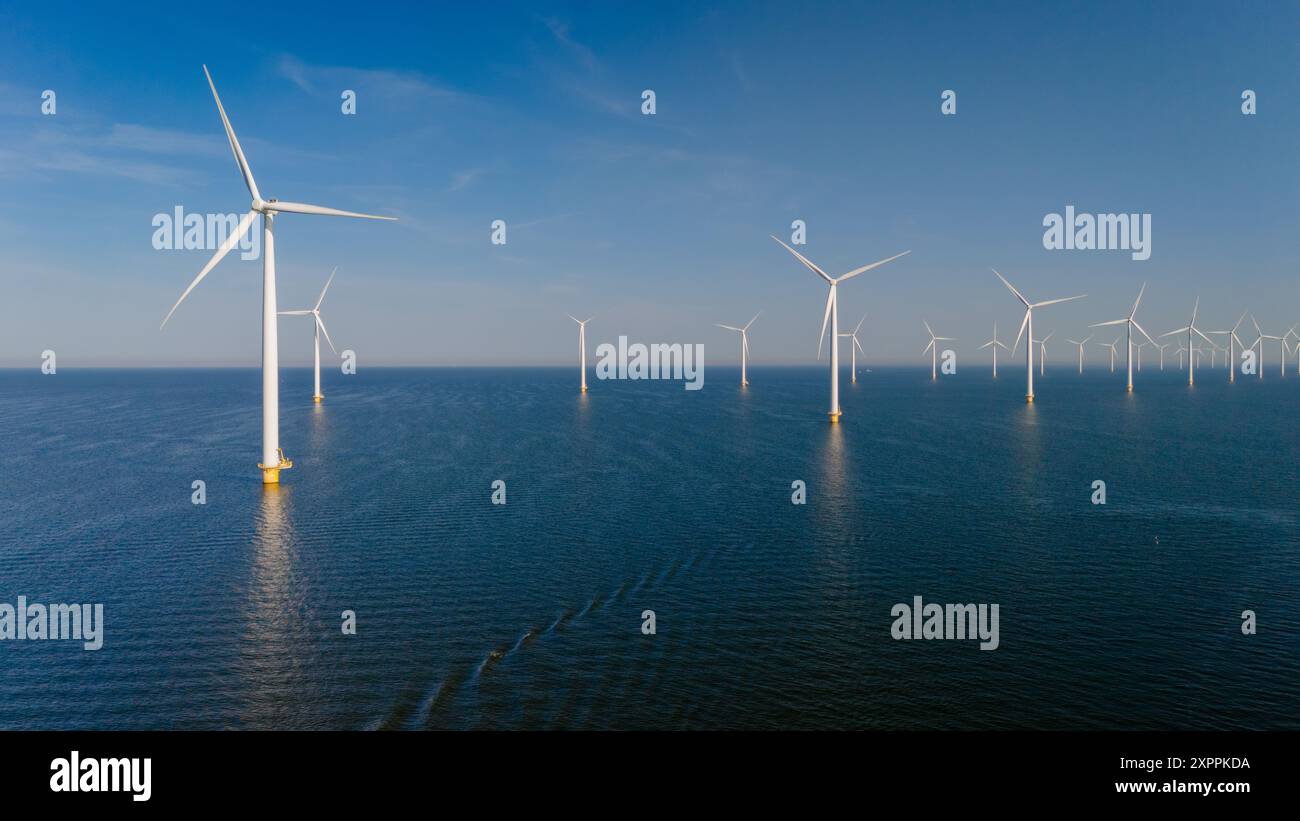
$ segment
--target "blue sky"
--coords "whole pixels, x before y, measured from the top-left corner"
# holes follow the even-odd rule
[[[1126,3],[652,4],[450,4],[418,11],[283,2],[249,11],[48,3],[0,12],[0,366],[37,367],[42,349],[56,350],[61,367],[132,365],[257,365],[260,347],[260,262],[227,257],[159,333],[158,323],[211,253],[153,249],[153,215],[173,211],[244,213],[249,205],[200,67],[210,68],[264,195],[400,216],[396,224],[285,215],[276,222],[281,307],[310,304],[333,266],[340,270],[324,310],[333,338],[365,364],[569,364],[577,330],[564,314],[596,314],[589,345],[626,335],[643,342],[704,342],[708,363],[734,360],[736,341],[712,322],[741,323],[763,308],[750,340],[755,363],[808,364],[815,356],[825,287],[766,236],[808,223],[807,256],[836,273],[912,248],[912,255],[843,286],[841,324],[869,313],[863,340],[874,362],[922,364],[923,318],[958,341],[959,365],[981,363],[992,322],[1013,337],[1021,312],[988,269],[996,267],[1036,300],[1086,291],[1090,298],[1036,316],[1036,329],[1078,339],[1086,324],[1124,316],[1142,281],[1149,282],[1139,319],[1154,334],[1182,325],[1200,293],[1204,328],[1221,327],[1249,308],[1271,334],[1300,320],[1294,240],[1300,177],[1292,156],[1300,133],[1300,7],[1293,3]],[[1143,263],[1120,251],[1045,251],[1042,218],[1069,204],[1084,212],[1150,212],[1153,256]],[[309,323],[282,322],[282,362],[308,363]],[[341,90],[358,92],[357,116],[340,114]],[[940,115],[942,90],[958,92],[957,116]],[[489,243],[494,218],[508,222],[508,245]],[[57,91],[57,115],[40,114],[42,90]],[[1240,93],[1255,90],[1259,114],[1242,116]],[[642,116],[640,93],[657,92],[657,114]]]

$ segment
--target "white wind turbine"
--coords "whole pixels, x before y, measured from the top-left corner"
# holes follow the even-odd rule
[[[932,356],[932,380],[937,378],[937,341],[957,341],[953,338],[936,336],[927,322],[923,319],[923,324],[930,336],[930,343],[923,349],[922,353],[931,352]]]
[[[864,314],[862,318],[852,332],[843,332],[838,335],[842,338],[847,338],[851,339],[850,351],[851,353],[851,379],[852,383],[856,384],[856,352],[860,350],[865,354],[865,350],[862,347],[857,337],[858,332],[865,321],[866,315]]]
[[[1140,342],[1133,347],[1136,353],[1136,370],[1141,373],[1143,362],[1143,349],[1154,344],[1150,342]]]
[[[1005,344],[999,341],[997,337],[997,325],[995,321],[993,328],[993,335],[992,339],[979,347],[981,349],[993,347],[993,367],[992,372],[993,378],[997,378],[997,350],[999,347],[1005,350],[1009,350]]]
[[[1248,312],[1243,312],[1237,323],[1229,330],[1211,331],[1209,335],[1222,335],[1227,337],[1226,360],[1229,371],[1229,383],[1235,382],[1236,364],[1235,360],[1237,347],[1246,350],[1246,347],[1236,332],[1246,317]]]
[[[1286,341],[1285,336],[1281,336],[1264,334],[1252,314],[1252,322],[1257,331],[1258,337],[1256,341],[1251,347],[1259,345],[1259,356],[1260,362],[1258,370],[1262,379],[1264,354],[1263,347],[1263,339],[1274,340],[1280,342],[1281,352],[1280,358],[1281,366],[1281,375],[1285,377],[1286,352]]]
[[[998,272],[993,270],[996,275],[1025,307],[1025,315],[1015,343],[1012,348],[1013,356],[1022,335],[1028,327],[1030,341],[1027,345],[1027,391],[1026,398],[1027,402],[1034,402],[1033,381],[1033,343],[1032,313],[1035,308],[1082,298],[1087,295],[1078,295],[1070,297],[1045,301],[1037,303],[1031,303]]]
[[[748,354],[747,331],[761,313],[761,311],[742,327],[729,326],[724,324],[716,323],[718,327],[738,332],[741,334],[741,386],[744,387],[748,386],[747,375],[747,362]]]
[[[589,317],[585,320],[580,320],[575,317],[568,315],[570,319],[578,323],[580,331],[579,336],[580,358],[580,393],[587,393],[586,372],[585,335],[585,327],[595,316]]]
[[[1198,335],[1208,343],[1214,344],[1209,338],[1195,326],[1195,322],[1199,307],[1199,296],[1195,300],[1193,313],[1188,326],[1165,333],[1162,337],[1187,332],[1188,365],[1189,385],[1194,385],[1195,355],[1194,335]]]
[[[1098,342],[1099,346],[1110,349],[1110,372],[1113,373],[1115,368],[1115,361],[1117,354],[1117,345],[1121,338],[1117,338],[1111,343],[1104,343]]]
[[[1040,347],[1040,355],[1039,359],[1040,371],[1040,376],[1045,375],[1046,345],[1047,341],[1054,335],[1054,331],[1049,333],[1046,337],[1036,341]],[[1035,341],[1031,339],[1031,342]]]
[[[1297,374],[1300,375],[1300,333],[1295,332],[1297,325],[1293,325],[1285,336],[1290,336],[1294,335],[1296,337],[1296,341],[1292,346],[1297,358],[1296,369]]]
[[[1081,375],[1083,372],[1084,356],[1084,345],[1094,337],[1091,335],[1081,341],[1066,339],[1069,343],[1078,346],[1078,371]]]
[[[1163,363],[1163,356],[1165,349],[1172,343],[1166,343],[1162,344],[1155,344],[1159,352],[1159,367],[1162,372],[1164,368]]]
[[[804,265],[827,282],[829,286],[829,292],[819,339],[818,360],[826,337],[828,321],[831,327],[830,380],[830,408],[828,414],[832,423],[837,423],[842,414],[839,403],[838,378],[838,325],[837,288],[838,284],[867,271],[909,254],[910,250],[853,270],[838,277],[832,277],[794,249],[777,238],[771,237],[784,247]]]
[[[228,235],[214,255],[185,290],[165,318],[160,329],[189,294],[249,231],[255,218],[260,214],[262,218],[263,240],[263,301],[262,343],[263,414],[262,460],[259,464],[264,484],[278,484],[280,470],[292,467],[279,445],[278,404],[278,337],[275,269],[274,224],[276,214],[288,213],[350,217],[368,219],[391,220],[396,218],[358,213],[302,203],[262,199],[250,168],[205,65],[204,72],[214,97],[233,154],[245,184],[252,198],[251,209],[241,220],[236,229]]]
[[[1126,318],[1094,324],[1089,327],[1102,327],[1122,324],[1126,326],[1126,354],[1127,376],[1127,391],[1131,392],[1133,388],[1133,332],[1135,328],[1153,345],[1155,341],[1134,318],[1145,290],[1144,282],[1130,312]],[[1114,350],[1112,346],[1112,373],[1114,362]]]
[[[320,307],[337,270],[336,268],[332,272],[317,301],[312,309],[286,311],[280,312],[280,315],[311,315],[314,319],[314,391],[313,398],[315,403],[320,403],[323,398],[321,391],[320,368],[320,349],[319,342],[322,331],[332,351],[338,353],[333,345],[320,314]]]

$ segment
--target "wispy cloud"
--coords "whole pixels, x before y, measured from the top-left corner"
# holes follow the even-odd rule
[[[276,64],[278,72],[305,92],[315,96],[337,96],[345,89],[356,90],[359,96],[363,91],[380,99],[395,101],[408,101],[414,99],[448,99],[458,97],[460,93],[416,72],[309,64],[291,55],[282,55]]]

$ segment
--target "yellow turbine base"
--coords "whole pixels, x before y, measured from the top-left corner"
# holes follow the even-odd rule
[[[1131,392],[1133,391],[1133,387],[1131,385],[1127,386],[1127,392]]]
[[[319,403],[323,400],[323,396],[318,394],[313,396],[314,401],[315,403]]]
[[[829,412],[828,415],[831,423],[839,423],[842,412],[836,411],[838,412]]]
[[[580,389],[582,393],[587,393],[588,389],[584,384]]]
[[[281,448],[279,452],[280,461],[278,465],[269,467],[261,463],[258,464],[258,468],[262,471],[262,476],[263,484],[278,484],[280,471],[289,469],[293,467],[293,462],[285,458]]]
[[[1034,397],[1031,393],[1031,395],[1027,395],[1026,399],[1027,403],[1033,403],[1034,401]]]

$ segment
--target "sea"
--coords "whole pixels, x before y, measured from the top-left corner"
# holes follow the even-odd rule
[[[324,374],[324,402],[313,404],[310,369],[282,371],[281,444],[294,465],[275,487],[260,483],[260,373],[254,369],[0,371],[0,603],[102,603],[103,647],[89,651],[78,641],[0,640],[0,729],[1300,729],[1300,530],[1297,526],[1300,376],[1228,377],[1225,369],[1198,368],[1195,388],[1176,367],[1146,365],[1128,394],[1121,370],[1050,363],[1026,404],[1023,367],[1003,361],[999,378],[973,365],[931,381],[929,366],[843,370],[841,424],[829,425],[826,369],[753,367],[742,390],[737,369],[710,365],[701,391],[677,381],[596,381],[581,395],[576,368],[362,368],[354,375]],[[968,638],[896,638],[895,606],[923,603],[998,605],[997,649]]]

